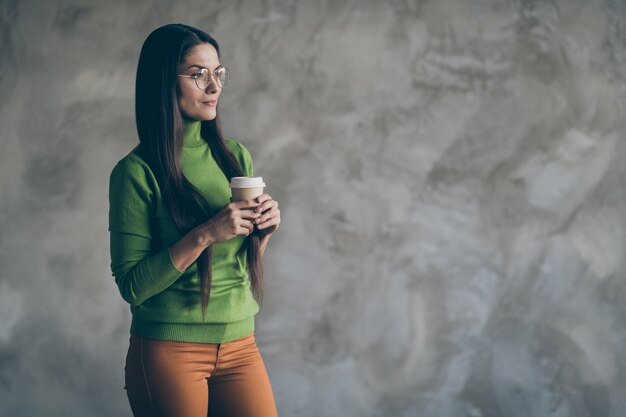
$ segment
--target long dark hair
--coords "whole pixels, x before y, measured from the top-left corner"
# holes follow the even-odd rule
[[[140,143],[139,152],[150,166],[161,188],[165,204],[179,230],[184,234],[209,219],[210,208],[198,189],[185,178],[181,166],[181,155],[184,136],[184,124],[177,98],[177,67],[191,48],[202,43],[212,44],[220,57],[219,45],[210,35],[196,28],[181,24],[168,24],[153,31],[144,42],[140,55],[136,77],[136,123]],[[208,143],[216,162],[229,180],[234,176],[244,176],[243,171],[227,146],[222,134],[218,117],[212,120],[201,122],[201,135]],[[249,277],[254,298],[260,305],[263,295],[263,273],[259,237],[256,230],[246,240]],[[203,322],[205,317],[210,294],[212,275],[211,267],[212,247],[208,246],[197,259]]]

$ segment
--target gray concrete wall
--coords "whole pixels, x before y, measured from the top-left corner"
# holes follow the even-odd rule
[[[0,414],[4,416],[131,416],[122,383],[130,316],[109,272],[107,178],[114,163],[137,143],[133,115],[134,73],[142,41],[152,29],[167,22],[185,22],[212,32],[223,47],[223,63],[233,69],[233,81],[222,97],[221,111],[225,134],[247,144],[271,194],[282,204],[283,225],[267,252],[266,300],[257,319],[257,338],[272,380],[281,416],[602,417],[626,416],[626,261],[625,135],[626,7],[623,1],[556,0],[231,1],[1,1],[0,9]]]

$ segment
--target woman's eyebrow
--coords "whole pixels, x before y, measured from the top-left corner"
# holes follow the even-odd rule
[[[207,67],[205,67],[197,64],[193,64],[189,66],[183,71],[186,71],[190,69],[190,68],[197,67],[199,69],[203,69],[205,68],[211,70]],[[219,64],[216,68],[216,69],[222,66]]]

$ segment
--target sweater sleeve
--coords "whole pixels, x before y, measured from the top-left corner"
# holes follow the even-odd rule
[[[228,139],[227,144],[235,157],[239,163],[241,168],[246,176],[254,176],[254,172],[252,158],[249,152],[245,146],[239,142],[232,139]]]
[[[138,162],[125,158],[115,166],[110,176],[109,187],[109,218],[111,270],[122,297],[132,306],[139,305],[149,298],[163,291],[178,279],[183,274],[174,265],[168,248],[156,252],[152,252],[152,237],[151,222],[153,218],[155,200],[153,191],[149,185],[151,174]]]

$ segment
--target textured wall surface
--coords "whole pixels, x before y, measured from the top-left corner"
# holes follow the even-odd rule
[[[573,0],[207,1],[0,1],[0,414],[4,416],[131,416],[122,382],[130,315],[109,272],[107,178],[114,164],[137,143],[133,111],[134,74],[141,44],[149,32],[165,22],[186,22],[211,32],[223,46],[222,62],[233,70],[233,82],[223,94],[220,108],[225,134],[247,144],[271,194],[282,204],[283,224],[266,255],[266,300],[257,319],[257,338],[271,377],[281,416],[626,417],[626,199],[624,183],[626,176],[626,6],[623,0]]]

